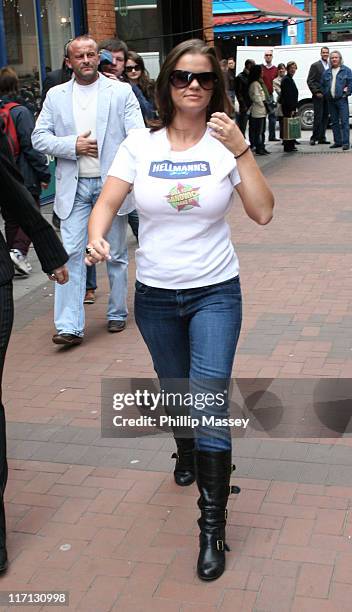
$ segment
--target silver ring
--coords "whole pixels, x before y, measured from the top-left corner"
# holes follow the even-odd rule
[[[55,281],[56,279],[57,278],[55,273],[51,273],[53,274],[50,274],[50,278],[54,279]]]

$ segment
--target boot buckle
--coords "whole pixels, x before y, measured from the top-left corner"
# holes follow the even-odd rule
[[[216,543],[217,549],[219,551],[223,552],[225,548],[224,545],[224,541],[220,539],[218,539]]]

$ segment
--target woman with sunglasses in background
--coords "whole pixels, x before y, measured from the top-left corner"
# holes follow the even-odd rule
[[[127,59],[125,67],[125,72],[130,83],[135,86],[138,87],[144,97],[145,101],[144,108],[141,106],[142,113],[145,121],[146,122],[155,118],[155,114],[154,91],[155,85],[154,81],[150,79],[149,74],[145,67],[143,59],[137,52],[129,51],[127,55]]]
[[[104,237],[132,184],[140,219],[140,246],[136,253],[137,271],[135,302],[135,319],[152,357],[159,380],[181,379],[187,382],[191,393],[210,390],[213,396],[219,389],[226,398],[241,324],[241,296],[238,259],[233,247],[225,217],[231,207],[234,186],[248,216],[259,224],[265,225],[272,219],[273,197],[240,130],[226,113],[232,110],[226,94],[223,77],[214,49],[199,40],[188,40],[175,47],[165,60],[156,83],[156,100],[159,117],[151,129],[134,130],[121,145],[90,219],[86,262],[92,264],[109,257],[109,246]],[[225,537],[226,511],[232,469],[231,434],[225,420],[228,414],[228,401],[211,402],[200,410],[190,409],[199,419],[199,426],[192,433],[195,438],[177,437],[177,460],[174,474],[177,485],[189,485],[196,479],[200,494],[198,505],[200,509],[200,550],[197,568],[199,578],[210,581],[218,578],[225,570]],[[222,418],[220,426],[207,425],[207,419],[215,415]]]

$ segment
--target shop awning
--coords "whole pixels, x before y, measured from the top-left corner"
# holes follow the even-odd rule
[[[284,0],[251,0],[250,4],[251,4],[261,12],[269,16],[280,16],[288,18],[295,18],[303,20],[307,20],[312,17],[307,13],[290,4]]]
[[[301,21],[305,21],[311,19],[311,15],[290,4],[284,0],[251,0],[249,1],[239,0],[237,7],[236,2],[224,3],[224,11],[221,10],[222,4],[218,4],[216,13],[213,18],[214,25],[223,25],[236,19],[245,13],[248,21],[248,14],[252,14],[254,18],[268,17],[271,22],[276,18],[282,20],[290,18],[294,18]],[[229,13],[230,4],[232,9],[232,13]],[[218,15],[220,11],[227,14]],[[225,21],[217,21],[221,19],[227,20]]]
[[[213,21],[214,26],[228,25],[249,24],[267,23],[278,22],[282,22],[286,20],[286,18],[282,17],[260,16],[259,13],[250,14],[242,13],[240,14],[235,14],[223,16],[214,16]]]

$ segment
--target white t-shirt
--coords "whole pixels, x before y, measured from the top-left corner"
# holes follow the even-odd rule
[[[234,157],[222,144],[213,138],[208,129],[197,144],[185,151],[177,152],[172,150],[165,129],[152,133],[146,129],[132,130],[120,147],[108,174],[134,184],[134,196],[140,220],[139,233],[139,247],[136,252],[137,280],[152,287],[171,289],[181,289],[206,286],[225,281],[237,275],[239,271],[239,263],[231,241],[230,229],[224,218],[231,206],[233,186],[241,182]]]
[[[73,113],[77,134],[79,135],[91,130],[90,138],[96,139],[96,128],[97,106],[99,81],[98,78],[95,82],[89,85],[79,85],[75,80],[73,86]],[[78,157],[79,169],[79,177],[100,177],[101,174],[99,158],[94,158],[86,155],[82,155]]]

